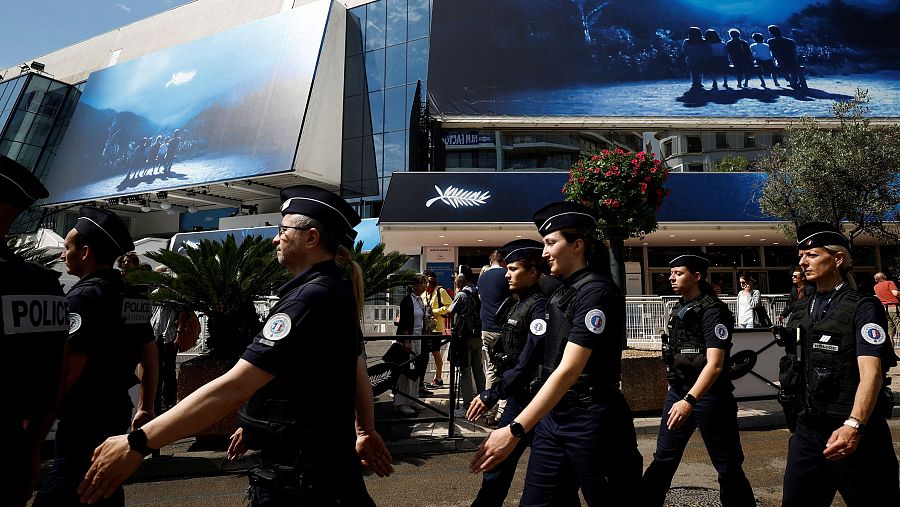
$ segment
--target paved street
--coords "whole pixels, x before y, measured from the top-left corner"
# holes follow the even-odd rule
[[[480,482],[480,477],[469,474],[466,467],[472,452],[439,455],[398,457],[395,474],[386,480],[372,476],[367,478],[368,490],[378,505],[402,507],[414,506],[452,507],[469,505]],[[127,505],[131,506],[236,507],[244,505],[243,494],[246,488],[246,478],[242,476],[224,476],[134,484],[126,487]],[[760,431],[743,431],[742,436],[746,457],[745,468],[760,504],[766,506],[779,506],[788,433],[785,429]],[[707,490],[717,488],[714,471],[710,464],[701,440],[695,433],[674,482],[676,490],[670,493],[671,505],[719,505],[716,494]],[[639,436],[640,448],[647,466],[655,443],[655,435]],[[516,505],[521,492],[524,469],[523,463],[513,485],[509,505]],[[900,450],[900,421],[894,420],[891,424],[895,448]],[[838,499],[834,505],[845,505]]]

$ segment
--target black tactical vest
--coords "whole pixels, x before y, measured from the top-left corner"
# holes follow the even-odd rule
[[[813,323],[809,309],[809,303],[814,298],[807,298],[798,302],[792,313],[790,324],[802,329],[802,358],[806,389],[805,402],[807,413],[814,416],[831,416],[842,418],[849,416],[860,380],[858,368],[854,316],[864,295],[855,290],[849,290],[835,295],[829,304],[825,318]]]
[[[499,366],[501,371],[506,371],[514,367],[528,339],[531,313],[535,304],[545,296],[537,289],[520,301],[499,320],[502,324],[498,341],[499,347],[495,347],[495,356],[501,360]]]
[[[672,367],[675,378],[669,380],[677,380],[688,385],[693,384],[706,364],[706,344],[703,326],[703,315],[707,310],[716,306],[724,306],[727,312],[727,306],[719,300],[708,295],[702,295],[699,299],[691,301],[684,305],[679,301],[671,311],[668,326],[668,331],[671,349],[674,356],[674,363]]]

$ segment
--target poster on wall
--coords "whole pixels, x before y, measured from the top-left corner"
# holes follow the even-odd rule
[[[900,41],[895,32],[900,23],[900,0],[628,0],[434,0],[428,83],[431,104],[445,115],[489,116],[770,117],[830,116],[832,103],[852,99],[857,89],[868,90],[872,116],[900,118]]]
[[[332,1],[322,0],[248,24],[91,73],[45,183],[51,195],[44,205],[143,193],[291,171]]]

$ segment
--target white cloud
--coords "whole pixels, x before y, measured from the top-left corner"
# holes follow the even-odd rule
[[[115,6],[126,12],[131,12],[132,9],[129,6],[122,3],[116,3]]]

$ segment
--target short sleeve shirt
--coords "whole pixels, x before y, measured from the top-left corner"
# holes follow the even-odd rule
[[[705,310],[702,316],[702,320],[703,338],[707,348],[730,349],[732,341],[732,331],[734,319],[730,311],[723,305],[715,305]]]

